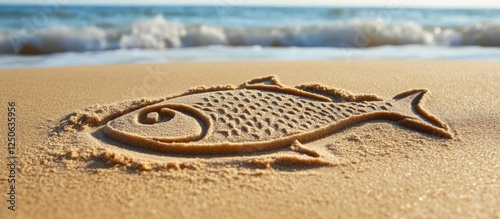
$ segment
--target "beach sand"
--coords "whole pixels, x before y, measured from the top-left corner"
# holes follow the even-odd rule
[[[10,101],[16,102],[16,212],[8,211],[9,202],[2,201],[0,215],[12,218],[85,218],[117,217],[132,218],[219,218],[226,217],[249,218],[302,218],[306,216],[317,218],[350,217],[500,217],[500,164],[498,150],[500,146],[500,64],[491,62],[434,61],[323,61],[319,62],[253,62],[146,64],[0,70],[1,121],[7,123],[7,106]],[[250,79],[274,74],[283,85],[292,86],[316,83],[357,94],[371,94],[386,101],[402,92],[414,89],[428,89],[422,107],[449,127],[450,138],[434,135],[402,126],[395,121],[373,120],[349,125],[326,136],[310,137],[307,142],[295,142],[292,146],[257,152],[220,154],[203,151],[196,155],[170,154],[119,142],[121,137],[107,135],[103,130],[106,121],[140,108],[200,86],[230,85],[239,86]],[[6,124],[0,130],[2,144],[0,159],[2,164],[7,163]],[[0,175],[3,200],[8,192],[8,166],[3,165]]]

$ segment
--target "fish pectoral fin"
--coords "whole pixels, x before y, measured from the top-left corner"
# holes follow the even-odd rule
[[[249,163],[255,165],[259,166],[263,168],[271,168],[277,165],[284,167],[289,167],[300,166],[306,168],[310,167],[327,166],[333,166],[338,165],[338,163],[334,163],[321,158],[314,158],[301,156],[291,155],[280,155],[276,156],[272,156],[256,158],[249,160]]]
[[[311,157],[317,158],[322,157],[321,154],[314,150],[308,147],[303,145],[297,140],[290,146],[290,150],[303,154],[307,155]]]

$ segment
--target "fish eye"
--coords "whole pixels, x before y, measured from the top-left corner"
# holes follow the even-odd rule
[[[155,124],[169,121],[175,117],[175,111],[167,108],[154,108],[150,109],[144,110],[139,114],[139,122],[142,124]]]

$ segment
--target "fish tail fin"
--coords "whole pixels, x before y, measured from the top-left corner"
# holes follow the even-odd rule
[[[453,135],[450,133],[449,128],[445,123],[424,109],[422,107],[422,103],[425,99],[425,97],[429,90],[421,89],[414,89],[399,94],[393,97],[395,110],[403,115],[402,119],[397,122],[406,127],[410,128],[433,135],[447,138],[452,139]]]

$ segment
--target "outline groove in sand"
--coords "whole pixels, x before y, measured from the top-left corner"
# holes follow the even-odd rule
[[[316,140],[332,134],[339,130],[361,122],[376,120],[396,121],[401,125],[428,134],[448,138],[453,138],[447,125],[421,107],[421,101],[428,91],[424,89],[417,89],[404,92],[389,100],[383,100],[373,95],[352,95],[344,91],[326,87],[318,84],[289,87],[280,83],[274,75],[251,80],[238,87],[220,86],[209,88],[194,89],[186,93],[123,115],[108,122],[104,128],[104,134],[114,140],[137,147],[161,152],[179,154],[236,154],[256,152],[288,147]]]

